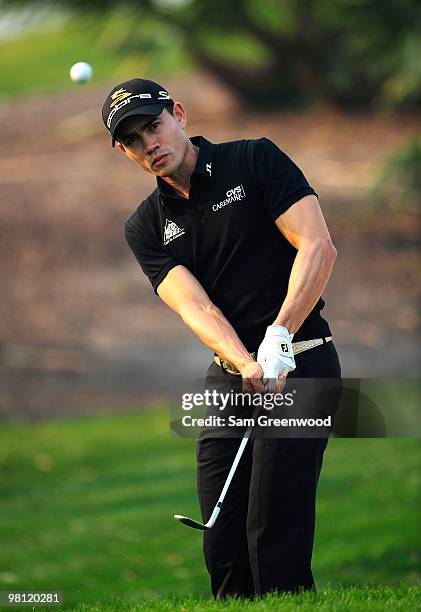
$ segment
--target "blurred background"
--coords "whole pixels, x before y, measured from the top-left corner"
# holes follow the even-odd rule
[[[327,292],[325,313],[331,325],[346,377],[415,377],[419,371],[419,306],[420,286],[419,234],[421,177],[421,5],[413,0],[383,3],[378,0],[236,0],[38,1],[0,1],[0,410],[0,451],[3,553],[0,569],[0,588],[67,587],[72,602],[104,593],[156,598],[166,593],[208,593],[197,536],[171,523],[173,512],[198,514],[194,493],[194,450],[191,441],[168,438],[167,395],[188,378],[203,374],[211,355],[154,294],[122,237],[124,220],[154,188],[154,178],[143,174],[113,149],[99,113],[107,93],[116,83],[138,75],[159,81],[188,108],[191,135],[201,134],[214,141],[267,136],[299,164],[317,193],[339,255]],[[316,572],[320,582],[416,583],[419,556],[414,544],[419,533],[419,443],[414,440],[333,440],[321,484]],[[94,80],[81,86],[70,82],[68,71],[77,60],[93,65]],[[151,537],[139,528],[142,517],[150,518],[157,532]]]

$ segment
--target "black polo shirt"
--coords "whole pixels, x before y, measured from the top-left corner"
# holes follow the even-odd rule
[[[157,178],[157,188],[137,209],[125,223],[125,235],[129,245],[156,292],[159,285],[171,269],[180,264],[189,269],[230,322],[249,352],[257,350],[267,326],[273,323],[286,296],[291,268],[297,251],[284,237],[275,224],[275,220],[292,205],[306,195],[315,193],[301,171],[287,155],[267,138],[212,144],[202,137],[195,137],[190,140],[200,148],[196,166],[191,178],[189,199],[184,198],[160,178]],[[294,337],[294,341],[309,339],[330,335],[329,325],[319,314],[325,303],[321,298]]]

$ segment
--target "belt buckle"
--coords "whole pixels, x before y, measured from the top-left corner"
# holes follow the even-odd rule
[[[222,363],[224,368],[229,374],[234,375],[240,375],[240,373],[234,365],[225,361],[221,360],[221,364]]]

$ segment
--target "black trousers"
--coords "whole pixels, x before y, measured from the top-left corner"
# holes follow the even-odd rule
[[[311,565],[314,535],[316,490],[328,438],[263,438],[250,439],[229,489],[217,521],[213,528],[204,532],[204,553],[206,565],[210,575],[212,592],[216,599],[232,596],[251,598],[273,591],[284,592],[296,592],[301,589],[310,590],[315,588]],[[207,437],[197,441],[198,491],[203,522],[208,520],[219,496],[238,448],[240,439]],[[287,378],[336,378],[340,389],[340,365],[334,344],[330,342],[296,356],[296,370]],[[207,379],[219,376],[232,377],[215,364],[208,368]]]

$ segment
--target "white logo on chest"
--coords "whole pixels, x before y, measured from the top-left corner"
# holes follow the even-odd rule
[[[181,228],[173,221],[166,219],[164,231],[164,245],[168,244],[173,240],[185,234],[185,230]]]
[[[212,205],[212,210],[215,212],[228,205],[234,202],[238,202],[242,200],[242,199],[246,197],[245,191],[243,185],[239,185],[227,190],[226,194],[226,198],[218,203]]]

